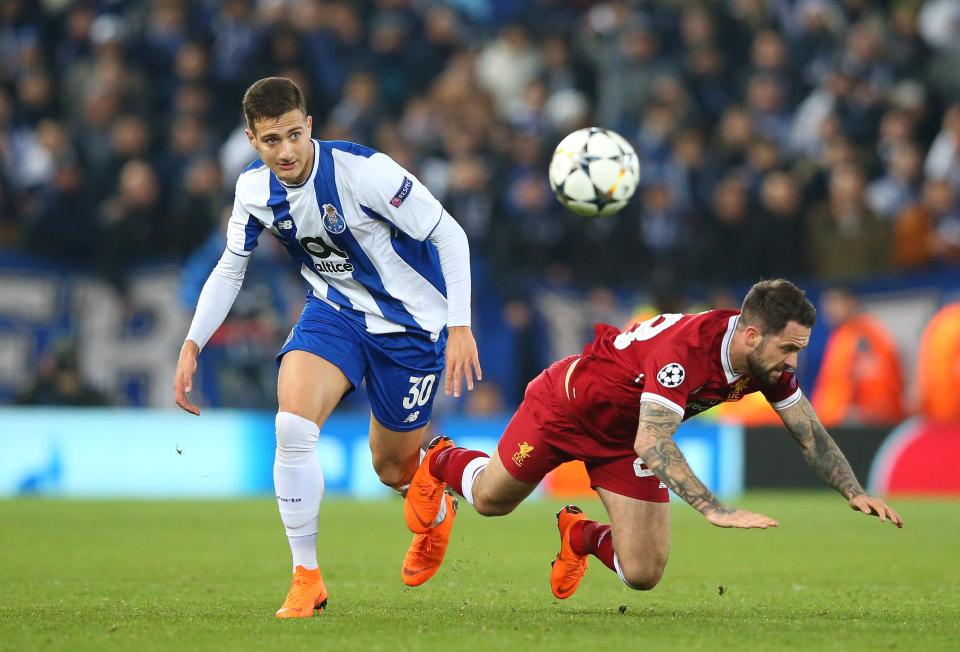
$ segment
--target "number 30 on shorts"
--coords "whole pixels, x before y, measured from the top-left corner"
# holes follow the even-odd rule
[[[403,407],[408,410],[412,409],[416,406],[422,407],[428,403],[432,394],[436,379],[436,374],[430,374],[423,377],[419,377],[413,376],[409,377],[409,381],[412,385],[407,395],[403,400]]]

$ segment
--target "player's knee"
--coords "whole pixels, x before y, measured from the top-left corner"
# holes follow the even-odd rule
[[[619,574],[624,583],[632,589],[644,591],[653,589],[658,584],[662,577],[664,569],[662,565],[646,562],[625,562],[619,559]]]
[[[282,453],[309,453],[314,451],[318,439],[319,429],[315,423],[305,418],[289,412],[278,412],[276,416],[276,441],[278,450]]]
[[[481,493],[479,495],[475,492],[473,497],[474,499],[474,506],[477,512],[484,516],[501,516],[509,514],[515,509],[516,505],[494,499]]]
[[[415,468],[411,468],[410,464],[401,464],[393,460],[385,459],[378,460],[374,458],[374,469],[381,483],[389,487],[396,489],[405,485],[409,485]]]

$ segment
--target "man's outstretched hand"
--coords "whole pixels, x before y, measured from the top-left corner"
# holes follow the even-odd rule
[[[881,499],[864,494],[860,494],[849,498],[848,502],[851,508],[855,511],[859,511],[865,514],[877,516],[882,523],[888,520],[899,528],[903,528],[903,521],[898,513]]]
[[[705,512],[704,515],[713,525],[725,528],[741,528],[748,529],[755,528],[766,529],[770,527],[776,527],[780,524],[775,520],[765,515],[744,510],[723,508],[725,509],[712,509]]]

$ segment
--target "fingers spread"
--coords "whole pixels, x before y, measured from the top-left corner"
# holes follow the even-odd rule
[[[454,364],[452,371],[453,379],[453,393],[454,397],[459,397],[461,393],[462,377],[462,364],[458,359]]]

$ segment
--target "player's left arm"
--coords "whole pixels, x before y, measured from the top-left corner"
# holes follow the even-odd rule
[[[461,396],[461,389],[465,380],[466,390],[474,390],[474,376],[479,381],[482,377],[477,345],[471,330],[471,282],[469,262],[469,244],[465,233],[458,223],[444,210],[436,226],[427,239],[436,246],[447,291],[448,315],[448,334],[446,346],[446,364],[445,393],[457,397]]]
[[[833,439],[828,433],[806,397],[801,395],[799,399],[791,405],[779,411],[781,419],[801,448],[803,456],[808,465],[825,481],[845,497],[853,510],[876,516],[882,521],[889,520],[900,528],[904,522],[897,512],[880,498],[869,496],[857,479],[848,461]]]
[[[469,245],[465,232],[426,187],[411,173],[383,153],[376,153],[368,158],[360,175],[364,182],[358,186],[358,198],[363,210],[375,214],[389,222],[392,226],[421,242],[428,241],[436,247],[446,290],[447,308],[447,329],[445,394],[460,397],[462,385],[471,391],[474,386],[474,378],[480,380],[482,376],[477,347],[471,328],[471,286]]]

